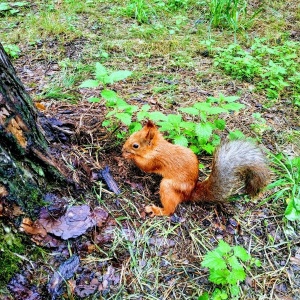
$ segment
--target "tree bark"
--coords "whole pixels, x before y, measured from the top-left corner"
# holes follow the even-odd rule
[[[48,153],[48,144],[41,127],[37,124],[38,113],[30,97],[18,77],[14,68],[0,43],[0,200],[10,203],[16,203],[21,206],[24,211],[31,215],[42,205],[43,195],[49,188],[49,182],[52,187],[54,183],[58,181],[64,181],[64,177],[58,169],[57,165]]]

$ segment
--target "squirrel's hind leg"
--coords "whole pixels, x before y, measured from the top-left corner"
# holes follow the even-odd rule
[[[145,212],[150,214],[151,217],[156,216],[168,216],[172,215],[175,211],[179,203],[183,202],[184,198],[183,194],[175,190],[173,186],[173,182],[167,179],[163,179],[160,186],[160,196],[161,202],[163,207],[162,208],[152,205],[146,206],[145,208]]]

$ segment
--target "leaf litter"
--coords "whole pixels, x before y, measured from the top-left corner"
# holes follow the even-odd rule
[[[89,229],[95,226],[102,226],[105,222],[108,216],[108,213],[99,207],[97,207],[91,212],[89,205],[76,205],[70,207],[66,210],[65,214],[57,218],[55,218],[51,215],[46,207],[42,208],[38,219],[33,222],[27,218],[24,218],[21,227],[26,233],[33,235],[39,235],[43,237],[47,237],[47,234],[51,234],[64,240],[67,240],[71,238],[76,238],[82,235]]]

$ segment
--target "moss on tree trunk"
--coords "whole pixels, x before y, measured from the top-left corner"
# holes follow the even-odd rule
[[[56,181],[63,181],[64,179],[53,160],[49,155],[47,142],[37,122],[38,113],[30,97],[17,76],[14,68],[8,58],[1,44],[0,45],[0,199],[16,203],[22,207],[27,213],[32,214],[42,203],[43,196],[49,185]]]

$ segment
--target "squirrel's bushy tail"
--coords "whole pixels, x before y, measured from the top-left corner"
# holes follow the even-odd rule
[[[192,201],[207,201],[222,202],[228,199],[229,196],[237,193],[242,188],[244,188],[245,192],[251,196],[258,194],[261,189],[267,185],[270,177],[270,171],[267,165],[265,156],[257,146],[247,141],[233,141],[224,144],[218,149],[214,156],[211,173],[207,180],[202,182],[198,182],[195,189],[192,193],[190,199]]]

